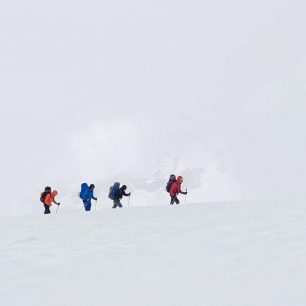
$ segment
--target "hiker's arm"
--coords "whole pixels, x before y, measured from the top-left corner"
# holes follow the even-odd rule
[[[57,205],[61,204],[59,203],[54,199],[56,198],[53,198],[53,199],[53,203]]]

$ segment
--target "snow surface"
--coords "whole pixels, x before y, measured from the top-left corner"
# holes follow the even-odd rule
[[[306,260],[306,208],[305,203],[271,203],[240,202],[242,203],[221,203],[189,204],[173,207],[168,206],[126,207],[121,210],[113,210],[105,208],[89,213],[76,211],[72,213],[61,210],[56,215],[54,206],[52,215],[2,218],[0,223],[0,305],[19,305],[39,306],[96,305],[117,306],[121,305],[146,306],[153,305],[164,306],[282,306],[304,306],[306,302]]]

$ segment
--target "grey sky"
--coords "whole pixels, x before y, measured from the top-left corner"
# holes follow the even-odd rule
[[[178,172],[190,167],[202,167],[205,171],[203,189],[195,190],[192,201],[216,200],[284,198],[305,197],[305,123],[306,40],[304,30],[306,25],[304,14],[306,6],[303,1],[134,1],[59,1],[45,2],[30,0],[4,2],[0,4],[0,67],[1,165],[2,213],[14,213],[18,210],[31,211],[40,204],[35,202],[40,189],[49,183],[56,187],[66,196],[84,180],[99,181],[110,180],[117,176],[136,178],[148,175],[155,171],[167,160],[172,163],[178,151],[180,156]],[[152,202],[152,194],[141,194],[144,202]]]

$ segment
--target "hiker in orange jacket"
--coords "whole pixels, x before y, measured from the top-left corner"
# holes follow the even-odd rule
[[[58,194],[59,193],[55,190],[53,191],[45,197],[44,204],[45,210],[44,214],[50,214],[50,207],[52,206],[52,202],[53,203],[57,205],[60,205],[60,203],[55,200],[55,198]]]

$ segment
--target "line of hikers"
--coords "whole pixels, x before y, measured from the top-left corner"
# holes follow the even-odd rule
[[[181,188],[183,181],[183,177],[181,176],[176,177],[176,176],[172,174],[166,186],[166,190],[170,195],[170,205],[179,204],[180,202],[177,195],[182,194],[187,195],[187,188],[184,193]],[[132,194],[126,192],[128,186],[124,185],[121,188],[119,182],[117,182],[110,188],[108,198],[113,201],[113,209],[116,209],[117,207],[122,208],[121,200],[124,196],[129,198]],[[93,184],[88,185],[86,182],[81,185],[81,190],[78,197],[82,200],[85,211],[91,211],[92,203],[91,201],[93,200],[97,201],[98,199],[94,194],[95,185]],[[58,194],[57,190],[52,191],[51,187],[47,186],[41,194],[40,200],[44,205],[45,210],[43,214],[50,214],[50,208],[53,203],[59,206],[61,204],[54,199]]]

